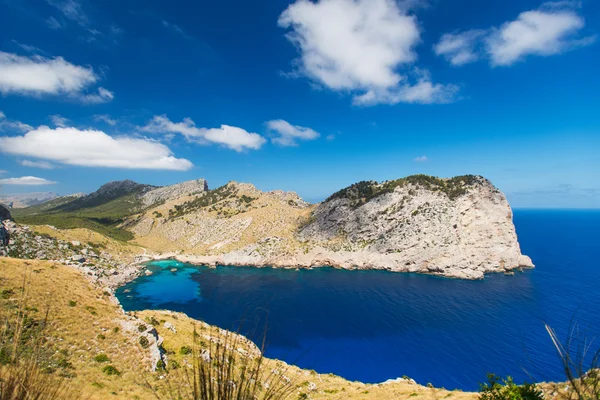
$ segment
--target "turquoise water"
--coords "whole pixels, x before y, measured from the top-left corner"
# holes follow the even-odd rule
[[[514,376],[517,381],[559,380],[563,377],[556,353],[544,327],[546,321],[564,339],[575,326],[580,337],[600,335],[600,211],[515,211],[515,222],[523,253],[531,256],[538,268],[509,276],[498,274],[488,275],[484,281],[461,281],[414,274],[401,274],[378,271],[345,271],[328,268],[298,271],[267,268],[233,267],[198,267],[171,261],[154,262],[149,268],[155,275],[141,277],[118,290],[117,294],[125,310],[166,309],[184,312],[190,316],[235,331],[244,320],[242,332],[257,339],[267,325],[267,356],[276,358],[324,373],[334,373],[351,380],[376,382],[407,375],[423,384],[430,382],[436,386],[475,390],[488,372]]]

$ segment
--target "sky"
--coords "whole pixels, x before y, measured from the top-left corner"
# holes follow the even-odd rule
[[[339,189],[361,180],[382,181],[419,173],[448,177],[472,173],[485,176],[505,193],[514,208],[600,208],[600,3],[594,0],[541,2],[525,0],[267,0],[173,1],[0,0],[0,194],[52,191],[62,194],[93,191],[108,181],[127,179],[156,186],[205,177],[211,189],[232,181],[251,182],[261,190],[294,190],[307,201],[318,202]]]

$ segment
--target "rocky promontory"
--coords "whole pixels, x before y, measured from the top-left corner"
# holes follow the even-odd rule
[[[521,253],[512,219],[512,211],[504,195],[485,178],[471,175],[446,179],[417,175],[396,180],[379,183],[371,181],[357,183],[336,193],[318,205],[309,205],[293,192],[263,192],[248,184],[231,183],[218,189],[169,201],[138,216],[130,229],[135,233],[137,242],[152,251],[154,258],[174,257],[184,261],[207,264],[270,266],[293,268],[327,266],[351,269],[382,269],[400,272],[417,272],[464,279],[482,279],[485,273],[510,271],[514,269],[534,267],[532,261]]]

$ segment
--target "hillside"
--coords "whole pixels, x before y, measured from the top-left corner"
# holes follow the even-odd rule
[[[193,193],[197,193],[207,190],[206,181],[202,180],[190,181],[167,187],[157,187],[149,185],[139,184],[129,180],[107,183],[91,194],[83,196],[70,196],[62,197],[40,205],[19,210],[14,213],[15,218],[21,223],[35,225],[51,225],[62,229],[77,228],[87,228],[119,240],[127,241],[133,239],[133,235],[122,226],[126,218],[134,215],[153,205],[163,202],[171,198]]]
[[[446,179],[417,175],[383,183],[361,182],[337,192],[319,205],[310,206],[294,193],[263,192],[248,184],[232,183],[201,195],[177,199],[149,209],[130,226],[138,244],[159,253],[157,257],[174,256],[183,261],[212,264],[302,267],[329,265],[345,268],[385,269],[402,272],[419,272],[466,279],[480,279],[488,272],[506,272],[516,268],[534,266],[529,258],[521,255],[512,219],[512,211],[503,194],[484,178],[477,176],[465,176]]]
[[[89,284],[77,269],[47,261],[0,258],[0,281],[3,285],[0,300],[0,321],[11,319],[19,302],[21,289],[25,278],[27,319],[35,326],[43,321],[48,311],[48,322],[40,365],[54,379],[66,385],[67,392],[88,399],[142,399],[155,398],[154,391],[166,399],[169,386],[186,388],[186,378],[179,368],[184,368],[192,362],[192,355],[180,349],[193,348],[195,331],[202,340],[199,345],[203,349],[208,349],[208,343],[223,340],[232,334],[191,319],[182,314],[165,311],[145,311],[133,314],[123,313],[111,292]],[[278,370],[293,387],[289,399],[406,399],[437,399],[451,397],[455,399],[476,399],[476,394],[430,388],[419,385],[407,378],[383,384],[373,385],[347,381],[331,374],[320,374],[288,365],[280,361],[265,359],[265,371]],[[252,343],[240,337],[236,341],[235,353],[237,357],[251,357],[259,351]],[[161,358],[168,371],[160,369],[153,371]]]

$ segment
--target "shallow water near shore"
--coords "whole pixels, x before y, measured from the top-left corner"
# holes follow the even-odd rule
[[[393,273],[381,271],[349,271],[324,268],[305,270],[241,267],[199,267],[172,261],[153,262],[149,267],[155,274],[142,276],[118,289],[117,295],[125,310],[164,309],[182,312],[220,327],[237,331],[243,320],[241,332],[256,340],[260,339],[266,326],[267,344],[266,355],[323,373],[333,373],[351,380],[378,382],[406,375],[421,383],[451,389],[476,390],[487,372],[513,376],[518,381],[564,381],[561,365],[543,323],[554,328],[561,339],[565,339],[575,324],[582,336],[597,337],[596,350],[600,344],[600,211],[536,210],[516,210],[515,223],[523,253],[532,258],[537,268],[509,276],[498,274],[487,275],[484,281],[461,281],[414,274]]]

